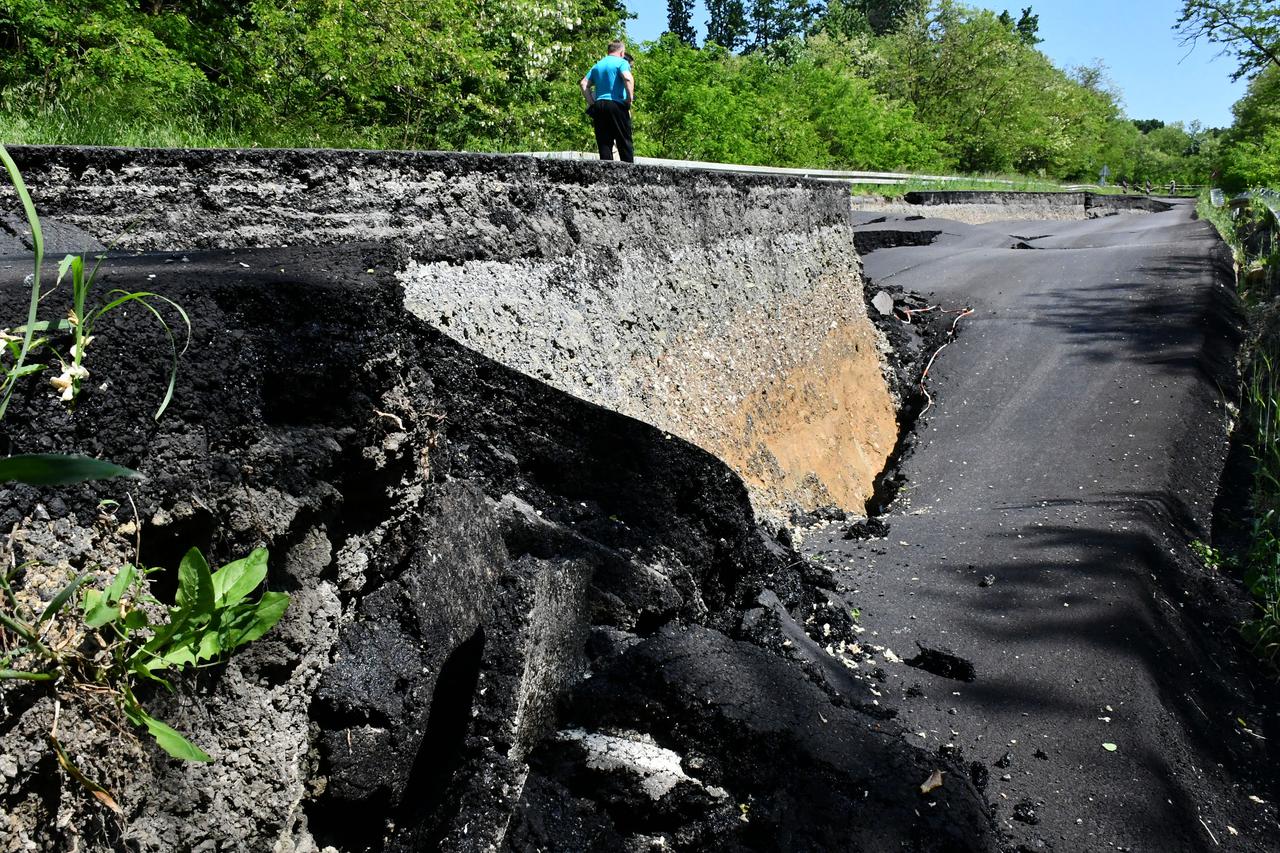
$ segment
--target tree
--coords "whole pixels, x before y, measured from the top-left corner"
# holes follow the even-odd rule
[[[853,0],[852,5],[860,8],[875,35],[882,36],[897,31],[909,17],[922,13],[928,5],[928,0]]]
[[[1133,125],[1142,133],[1145,134],[1165,126],[1165,122],[1161,120],[1152,118],[1152,119],[1137,120],[1137,119],[1132,120]]]
[[[751,10],[752,38],[749,47],[750,51],[762,50],[766,51],[789,38],[802,35],[808,28],[809,5],[803,0],[753,0]]]
[[[692,16],[693,0],[667,0],[668,18],[668,32],[674,35],[687,45],[691,47],[696,47],[697,36],[692,24]]]
[[[1015,33],[1024,44],[1031,47],[1043,41],[1038,36],[1038,15],[1032,15],[1032,6],[1021,9],[1021,15],[1016,21],[1007,10],[1002,11],[998,18],[999,22],[1011,31]]]
[[[822,33],[837,39],[848,40],[871,33],[870,25],[860,0],[829,0],[825,8],[816,18],[810,32],[811,36]]]
[[[1231,191],[1260,186],[1280,187],[1280,67],[1268,66],[1251,80],[1246,95],[1233,106],[1234,124],[1223,136],[1219,156],[1222,168],[1221,175],[1223,187]]]
[[[1015,31],[1023,43],[1030,47],[1044,41],[1038,37],[1039,16],[1032,13],[1032,7],[1022,8],[1020,17],[1014,26]]]
[[[1174,28],[1183,36],[1183,42],[1194,45],[1201,37],[1212,43],[1223,45],[1222,54],[1233,54],[1239,64],[1232,76],[1233,81],[1246,76],[1252,78],[1268,66],[1280,66],[1280,2],[1276,0],[1184,0],[1183,10]]]
[[[733,52],[745,45],[749,30],[744,0],[706,0],[709,17],[707,27],[707,41],[717,44],[729,51]]]

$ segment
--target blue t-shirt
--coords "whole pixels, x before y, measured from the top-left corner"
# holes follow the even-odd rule
[[[624,58],[616,56],[606,56],[594,65],[587,75],[588,82],[593,86],[596,100],[610,100],[624,104],[627,100],[626,86],[622,74],[631,70],[630,65]]]

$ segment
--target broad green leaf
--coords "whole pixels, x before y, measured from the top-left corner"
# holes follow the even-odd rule
[[[87,590],[84,599],[85,623],[89,628],[97,629],[116,620],[120,615],[119,607],[109,602],[107,595],[97,590]]]
[[[152,670],[165,668],[168,664],[164,661],[162,656],[167,648],[173,643],[173,638],[186,629],[191,620],[189,611],[173,608],[169,610],[170,622],[155,626],[155,632],[152,639],[130,656],[131,665],[149,676]]]
[[[236,627],[228,632],[227,638],[224,642],[224,650],[229,651],[260,638],[279,622],[291,601],[288,594],[268,591],[264,593],[259,601],[245,614],[244,618],[236,620]]]
[[[94,589],[90,589],[85,591],[82,603],[82,606],[86,616],[94,609],[99,606],[105,600],[105,596],[102,591]]]
[[[156,673],[148,664],[151,658],[145,658],[134,655],[128,662],[129,670],[138,676],[147,680],[160,684],[169,692],[173,692],[173,687],[170,681]]]
[[[113,604],[119,602],[136,577],[136,568],[130,564],[126,564],[119,571],[106,591],[107,599]]]
[[[159,660],[166,666],[175,666],[180,667],[189,664],[195,664],[197,661],[195,654],[190,645],[182,645],[184,646],[174,648],[162,655]]]
[[[193,547],[184,556],[179,567],[179,581],[175,604],[178,611],[185,611],[195,618],[212,614],[214,607],[214,590],[212,577],[208,565],[200,551]]]
[[[245,558],[227,564],[213,574],[215,605],[222,607],[227,607],[237,604],[256,588],[265,579],[267,572],[268,551],[264,548],[258,548]]]
[[[39,618],[38,623],[42,624],[58,613],[88,576],[87,572],[79,575],[60,591],[49,603]]]
[[[138,708],[138,717],[157,742],[169,755],[184,760],[200,762],[208,762],[212,760],[210,756],[174,729]]]
[[[21,454],[0,459],[0,482],[13,481],[42,486],[70,485],[88,481],[109,479],[119,477],[139,479],[141,475],[132,470],[106,461],[78,455],[52,454]]]
[[[148,627],[149,622],[145,613],[139,610],[129,610],[124,616],[123,622],[126,628],[131,630],[135,630]]]
[[[211,624],[206,631],[200,636],[196,654],[197,661],[203,661],[216,659],[223,649],[220,632]]]

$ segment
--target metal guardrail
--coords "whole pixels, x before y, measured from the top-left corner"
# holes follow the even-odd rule
[[[643,157],[635,157],[636,164],[721,172],[787,176],[857,184],[889,185],[905,183],[909,181],[928,181],[947,182],[971,180],[963,177],[883,172],[787,168]],[[542,152],[523,152],[525,156],[557,160],[599,160],[598,155],[590,152],[568,151],[546,151]],[[1014,185],[1012,181],[1001,180],[990,180],[994,184]]]
[[[1271,212],[1274,219],[1280,224],[1280,192],[1270,189],[1261,189],[1254,192],[1254,197],[1263,203]]]

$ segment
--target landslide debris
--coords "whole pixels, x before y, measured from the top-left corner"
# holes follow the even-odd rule
[[[353,246],[115,257],[104,266],[102,287],[146,285],[185,306],[195,329],[169,416],[156,423],[147,396],[166,382],[163,333],[142,316],[105,319],[87,364],[94,377],[74,411],[33,382],[0,425],[0,438],[11,453],[52,449],[103,456],[147,475],[134,491],[144,562],[169,576],[185,548],[198,544],[215,563],[264,544],[273,554],[269,587],[289,591],[294,601],[279,628],[245,652],[145,702],[215,756],[210,765],[175,763],[147,744],[122,744],[69,696],[60,708],[64,741],[85,773],[109,786],[125,812],[118,822],[55,768],[43,747],[53,703],[23,686],[0,685],[6,714],[0,722],[0,847],[31,850],[308,849],[366,850],[707,849],[997,850],[987,805],[958,757],[930,754],[908,744],[864,680],[850,608],[822,571],[757,526],[742,481],[713,456],[661,430],[566,395],[467,349],[407,313],[385,249]],[[76,570],[126,557],[137,532],[130,517],[101,518],[100,501],[121,498],[118,485],[103,483],[59,490],[4,486],[0,517],[16,559]],[[19,311],[25,263],[0,261],[4,316]],[[944,784],[920,793],[939,770]]]

